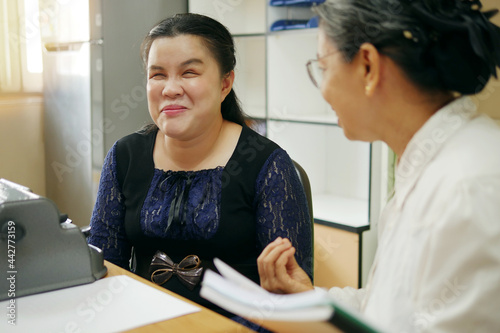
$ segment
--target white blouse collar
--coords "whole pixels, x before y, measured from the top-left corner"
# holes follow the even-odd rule
[[[396,168],[395,185],[395,198],[397,206],[401,206],[412,189],[420,175],[428,164],[436,155],[446,141],[475,115],[477,110],[476,106],[469,97],[460,97],[445,106],[436,112],[415,134],[409,142]]]

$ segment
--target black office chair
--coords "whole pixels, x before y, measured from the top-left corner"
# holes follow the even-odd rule
[[[312,271],[314,274],[314,217],[313,212],[312,193],[309,179],[305,170],[296,161],[292,160],[294,164],[296,170],[299,176],[299,178],[303,186],[306,196],[311,222],[312,251],[313,255],[312,260]],[[313,281],[314,283],[314,278]]]
[[[299,178],[303,186],[306,196],[308,206],[309,210],[309,214],[311,219],[311,223],[314,223],[313,211],[312,196],[311,188],[309,179],[306,172],[296,161],[292,160],[294,164],[296,170],[299,176]]]

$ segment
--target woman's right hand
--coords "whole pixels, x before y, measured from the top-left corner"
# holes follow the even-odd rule
[[[307,291],[314,288],[307,274],[298,264],[294,257],[295,249],[289,240],[278,237],[277,239],[266,246],[257,260],[261,286],[268,291],[276,293],[295,293]]]

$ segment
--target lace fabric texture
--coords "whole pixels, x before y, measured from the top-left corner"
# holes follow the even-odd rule
[[[257,234],[258,242],[261,246],[260,251],[264,249],[266,245],[273,241],[278,237],[288,238],[296,250],[295,256],[300,266],[312,277],[312,224],[307,205],[307,201],[303,187],[299,179],[294,165],[287,153],[281,149],[277,149],[269,158],[263,167],[256,182],[257,193],[256,198]]]
[[[141,228],[144,235],[166,239],[189,240],[198,240],[209,239],[214,236],[218,229],[221,216],[221,183],[223,166],[212,169],[197,171],[166,171],[155,169],[148,193],[141,211]],[[292,162],[284,150],[276,149],[269,157],[260,172],[255,185],[254,207],[257,231],[256,239],[259,253],[269,243],[279,236],[289,238],[296,249],[296,258],[303,269],[312,277],[312,257],[311,220],[309,216],[305,194]],[[123,197],[116,176],[116,146],[113,146],[106,157],[103,168],[95,207],[92,216],[89,242],[103,249],[105,259],[126,268],[130,259],[131,245],[125,234]]]
[[[148,236],[169,239],[191,240],[208,239],[217,231],[220,218],[220,195],[222,167],[209,170],[193,171],[163,171],[155,168],[153,179],[143,206],[149,208],[141,210],[141,224],[143,232]]]

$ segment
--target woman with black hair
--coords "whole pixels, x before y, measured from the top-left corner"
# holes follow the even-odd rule
[[[199,297],[199,282],[204,269],[214,269],[213,258],[217,256],[254,281],[259,282],[256,259],[266,245],[279,236],[290,238],[297,249],[296,259],[312,279],[312,228],[304,190],[292,161],[286,152],[274,143],[247,127],[244,116],[232,87],[234,79],[235,53],[232,37],[225,27],[213,19],[198,14],[180,14],[160,22],[150,31],[142,44],[142,53],[147,73],[147,95],[149,112],[154,123],[142,130],[118,140],[108,153],[104,163],[97,199],[92,216],[89,242],[103,250],[105,259],[192,300],[227,316],[232,315]]]
[[[307,63],[311,79],[337,114],[345,135],[352,140],[385,142],[398,156],[394,194],[382,213],[378,225],[378,248],[365,289],[333,288],[329,292],[336,298],[350,304],[389,332],[497,332],[500,327],[500,166],[500,128],[487,116],[477,114],[476,107],[468,96],[480,92],[500,65],[500,28],[488,21],[497,11],[483,11],[479,0],[328,0],[314,9],[320,16],[318,58]],[[294,247],[288,240],[279,238],[265,249],[258,260],[262,286],[270,291],[288,293],[310,290],[313,286],[293,258]]]

